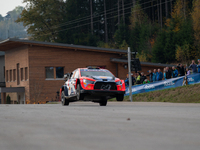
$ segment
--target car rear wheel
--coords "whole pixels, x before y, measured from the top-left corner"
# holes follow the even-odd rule
[[[116,96],[117,101],[123,101],[124,97],[124,94],[120,94]]]
[[[64,91],[62,91],[62,98],[61,96],[62,100],[62,105],[64,106],[69,105],[69,102],[65,97]]]
[[[107,98],[106,97],[102,97],[99,103],[101,107],[102,106],[106,106],[107,104]]]

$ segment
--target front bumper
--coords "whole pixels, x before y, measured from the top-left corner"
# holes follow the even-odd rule
[[[82,89],[81,92],[83,94],[87,94],[97,96],[115,96],[121,94],[125,94],[125,91],[121,91],[107,90],[86,90]]]

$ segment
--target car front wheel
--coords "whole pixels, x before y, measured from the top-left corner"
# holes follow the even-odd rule
[[[124,94],[120,94],[116,96],[117,101],[123,101],[124,97]]]
[[[80,84],[77,84],[77,91],[76,89],[77,93],[77,97],[76,95],[78,101],[81,100],[85,99],[84,98],[83,94],[81,94],[80,88]]]
[[[99,103],[101,107],[102,106],[106,106],[107,104],[107,98],[106,97],[102,97]]]
[[[69,102],[65,97],[64,91],[62,91],[62,98],[61,96],[62,100],[62,105],[64,106],[69,105]]]

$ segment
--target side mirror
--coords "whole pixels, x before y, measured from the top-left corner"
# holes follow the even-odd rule
[[[67,81],[70,77],[70,73],[66,73],[63,78],[64,78],[64,81]]]

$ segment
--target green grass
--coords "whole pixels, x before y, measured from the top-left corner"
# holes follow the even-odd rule
[[[163,102],[180,103],[200,103],[200,84],[197,84],[193,85],[188,85],[186,86],[169,89],[162,90],[150,92],[146,93],[138,94],[133,95],[133,102]],[[129,96],[125,96],[124,101],[130,101],[129,98]],[[116,99],[112,99],[108,101],[116,101]]]

